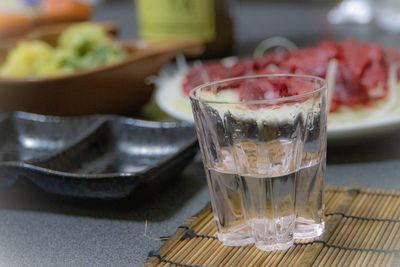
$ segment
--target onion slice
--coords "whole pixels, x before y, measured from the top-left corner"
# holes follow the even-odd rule
[[[298,46],[293,42],[286,38],[277,36],[278,37],[272,37],[265,40],[258,44],[256,48],[254,49],[253,56],[255,58],[260,58],[269,50],[273,48],[282,48],[286,49],[290,53],[295,51],[298,50]]]
[[[395,64],[391,64],[389,71],[388,84],[389,88],[388,89],[388,93],[386,99],[384,99],[384,104],[382,105],[378,108],[374,110],[373,116],[376,117],[380,117],[388,114],[389,113],[397,106],[399,94],[398,93],[398,72],[399,66],[396,62]]]
[[[326,76],[327,90],[327,109],[329,113],[330,109],[336,84],[336,76],[338,67],[338,63],[336,59],[331,59],[329,62]]]

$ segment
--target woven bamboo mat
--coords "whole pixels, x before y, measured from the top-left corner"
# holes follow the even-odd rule
[[[355,187],[331,187],[326,190],[326,226],[324,234],[317,240],[313,240],[306,242],[297,242],[288,251],[262,252],[253,246],[239,247],[224,247],[216,238],[216,230],[209,205],[193,217],[187,220],[185,225],[181,226],[171,238],[156,252],[150,254],[145,266],[177,266],[181,267],[204,266],[400,266],[400,191],[367,189]]]

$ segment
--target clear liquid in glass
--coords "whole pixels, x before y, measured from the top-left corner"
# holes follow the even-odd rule
[[[295,146],[294,142],[286,139],[260,143],[248,141],[238,143],[231,148],[222,150],[222,161],[214,168],[207,168],[211,198],[218,229],[218,237],[226,245],[242,245],[254,242],[257,247],[266,251],[271,251],[277,249],[287,249],[293,242],[293,235],[295,220],[295,182],[296,172],[292,171],[295,166],[291,158],[281,158],[291,155]]]
[[[296,172],[270,177],[249,175],[241,176],[241,180],[243,185],[243,193],[246,205],[246,216],[254,237],[256,247],[264,251],[283,250],[288,249],[293,243],[293,235],[295,220],[295,180]]]
[[[240,188],[240,177],[236,174],[227,172],[228,170],[207,169],[207,176],[210,195],[213,211],[214,218],[216,222],[218,231],[218,238],[224,245],[231,246],[241,246],[254,243],[254,239],[251,235],[250,229],[245,220],[243,203]]]
[[[325,164],[316,157],[315,158],[307,162],[307,164],[302,166],[297,175],[296,180],[296,222],[294,234],[295,239],[301,239],[314,238],[320,236],[324,229],[324,198]]]

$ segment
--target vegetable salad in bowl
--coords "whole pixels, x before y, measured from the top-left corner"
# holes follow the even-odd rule
[[[0,77],[8,78],[25,77],[39,77],[54,76],[72,73],[82,70],[87,70],[109,65],[124,60],[128,55],[126,51],[117,43],[110,38],[100,25],[92,23],[79,23],[68,28],[58,37],[58,45],[54,47],[43,41],[39,40],[28,40],[19,42],[16,47],[9,51],[5,58],[4,62],[0,63]]]

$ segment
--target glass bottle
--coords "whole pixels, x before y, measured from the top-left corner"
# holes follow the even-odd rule
[[[139,37],[146,40],[179,39],[197,39],[204,43],[206,48],[201,58],[223,57],[231,54],[233,47],[233,28],[230,10],[229,0],[136,0],[136,10],[138,19],[139,33]]]

